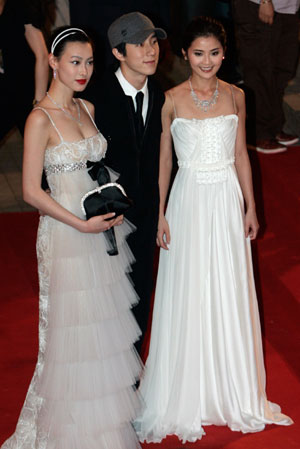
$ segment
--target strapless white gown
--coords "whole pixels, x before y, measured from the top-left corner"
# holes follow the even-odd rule
[[[115,228],[120,255],[111,257],[106,253],[106,241],[103,234],[84,234],[48,216],[40,217],[37,244],[37,249],[40,291],[39,351],[37,364],[15,432],[3,445],[3,449],[136,449],[140,446],[131,423],[135,417],[140,404],[137,394],[132,386],[140,375],[141,363],[132,345],[141,333],[129,309],[137,300],[136,294],[127,276],[132,261],[132,255],[125,241],[126,235],[134,229],[128,222]],[[80,199],[88,191],[97,186],[87,172],[86,160],[99,161],[105,154],[106,142],[103,136],[99,133],[93,137],[72,143],[65,142],[60,134],[61,142],[58,146],[46,149],[45,167],[52,196],[56,201],[81,218]]]
[[[150,348],[144,375],[141,382],[140,391],[144,400],[144,409],[134,424],[141,441],[158,442],[167,435],[175,434],[184,441],[195,441],[204,435],[203,425],[227,425],[233,430],[245,432],[262,431],[267,423],[286,425],[292,424],[291,419],[280,413],[280,407],[267,400],[265,390],[265,375],[258,308],[253,277],[250,242],[244,235],[244,209],[243,198],[234,163],[234,156],[238,117],[234,114],[201,120],[177,118],[172,123],[171,130],[179,167],[170,195],[166,216],[170,227],[171,239],[169,251],[161,249],[155,298]]]

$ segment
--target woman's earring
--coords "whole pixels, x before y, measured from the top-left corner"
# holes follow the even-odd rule
[[[53,69],[53,78],[56,79],[57,75],[56,69]]]
[[[223,61],[225,58],[225,56],[223,56],[222,59]]]

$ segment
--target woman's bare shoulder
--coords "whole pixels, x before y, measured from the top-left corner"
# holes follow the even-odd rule
[[[222,89],[228,93],[228,95],[232,95],[233,94],[236,100],[244,98],[244,91],[235,85],[233,84],[231,84],[219,79],[219,90],[220,88]]]
[[[79,100],[84,103],[88,109],[91,115],[94,116],[95,109],[93,103],[90,102],[90,101],[83,99],[85,100],[81,99]]]
[[[49,128],[50,122],[49,118],[47,114],[44,110],[39,107],[32,109],[27,119],[27,124],[34,126],[36,126],[40,128],[47,129]]]
[[[169,98],[170,104],[171,102],[174,108],[175,104],[177,106],[183,103],[185,103],[187,97],[190,93],[190,87],[188,83],[188,81],[184,81],[184,82],[170,89],[166,92],[166,98]]]
[[[26,143],[30,143],[31,146],[42,145],[43,147],[48,144],[51,134],[53,131],[53,127],[49,118],[47,112],[49,113],[46,108],[41,109],[38,107],[32,110],[29,115],[27,119],[25,127],[24,140],[24,148]]]
[[[174,96],[175,97],[180,96],[185,93],[186,93],[186,91],[190,89],[189,87],[188,80],[185,81],[166,91],[166,95]]]

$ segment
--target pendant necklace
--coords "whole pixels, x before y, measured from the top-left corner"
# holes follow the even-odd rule
[[[68,117],[77,123],[81,126],[83,125],[83,124],[80,119],[81,117],[80,108],[78,102],[73,98],[72,97],[73,102],[76,106],[77,112],[77,118],[75,117],[65,109],[52,98],[48,92],[46,92],[47,97],[51,100],[50,101]]]
[[[191,80],[190,76],[188,80],[189,82],[191,92],[190,93],[196,107],[201,109],[202,111],[207,112],[212,106],[216,104],[218,97],[219,93],[218,88],[218,78],[216,81],[216,87],[214,92],[212,96],[209,100],[200,100],[197,95],[192,86]]]

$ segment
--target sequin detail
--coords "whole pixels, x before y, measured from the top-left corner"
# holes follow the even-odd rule
[[[86,168],[86,162],[81,161],[83,162],[74,163],[54,164],[48,165],[45,169],[46,175],[58,173],[71,172],[78,170],[81,170]]]

